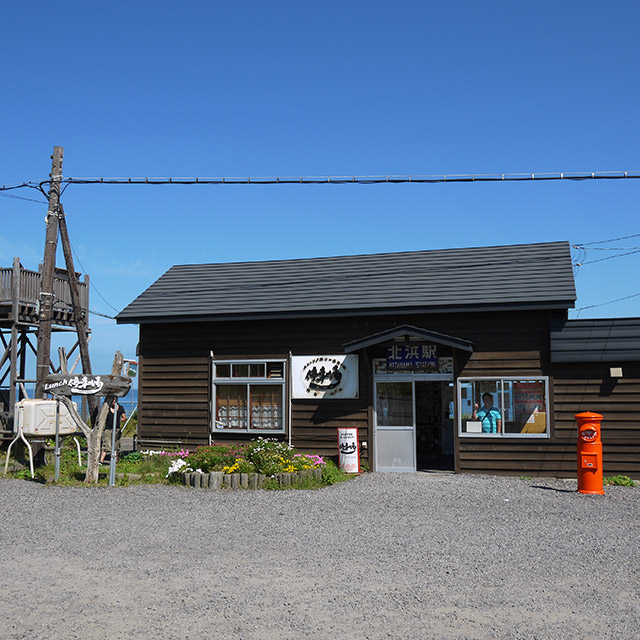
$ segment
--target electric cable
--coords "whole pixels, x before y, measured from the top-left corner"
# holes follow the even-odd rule
[[[198,184],[211,184],[215,185],[232,184],[262,185],[275,184],[388,184],[414,183],[418,184],[451,183],[566,180],[573,181],[635,179],[640,178],[640,171],[602,171],[598,172],[562,172],[479,174],[402,175],[338,176],[236,177],[92,177],[62,178],[57,184],[147,184],[156,185],[179,184],[185,185]],[[28,187],[38,189],[44,193],[43,187],[52,183],[51,179],[39,181],[31,181],[10,185],[0,185],[0,191]]]
[[[576,262],[575,264],[579,267],[589,264],[597,263],[633,254],[640,253],[640,249],[636,249],[631,251],[615,255],[588,261],[582,262]]]
[[[93,279],[90,279],[89,284],[93,289],[105,303],[117,313],[118,313],[118,309],[117,309],[107,301],[101,293],[97,288],[93,282]],[[84,273],[88,273],[86,269],[82,263],[75,249],[69,240],[69,244],[75,257]],[[110,316],[104,316],[110,318]]]
[[[640,296],[640,292],[634,294],[605,302],[586,306],[579,308],[574,310],[579,313],[584,310],[603,306],[607,305],[626,300]]]
[[[592,245],[597,244],[604,244],[610,242],[638,237],[640,237],[640,233],[636,233],[638,234],[634,234],[615,238],[606,240],[596,241],[585,243],[577,243],[574,247],[583,247]]]
[[[40,204],[48,204],[46,200],[38,200],[21,196],[5,193],[0,192],[0,196],[7,198],[9,198],[26,201],[32,202]]]

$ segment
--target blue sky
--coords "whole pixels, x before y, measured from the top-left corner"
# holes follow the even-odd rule
[[[3,8],[0,48],[3,72],[1,185],[47,178],[53,145],[65,147],[64,176],[271,176],[498,173],[638,170],[640,92],[638,81],[640,5],[636,2],[323,2],[115,2],[109,5],[70,1],[58,6],[36,0],[26,10],[13,2]],[[411,185],[238,186],[70,186],[63,195],[72,244],[92,282],[91,309],[114,316],[173,264],[289,258],[564,240],[581,244],[640,233],[638,210],[639,180],[618,181]],[[43,254],[45,205],[0,196],[0,262],[8,267],[15,255],[34,270]],[[579,309],[639,293],[640,253],[582,267],[577,276]],[[94,371],[107,371],[116,348],[133,358],[138,329],[92,315]],[[581,311],[580,317],[640,316],[640,297]],[[603,246],[640,247],[640,237]],[[22,190],[11,194],[39,199],[37,192]],[[591,250],[587,261],[612,254]]]

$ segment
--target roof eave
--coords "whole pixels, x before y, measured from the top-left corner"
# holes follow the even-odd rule
[[[425,339],[435,343],[470,352],[473,352],[473,342],[453,336],[432,331],[421,327],[417,327],[405,324],[391,329],[364,337],[344,344],[345,353],[352,353],[373,346],[388,342],[396,338],[405,336]]]
[[[139,316],[134,314],[128,315],[118,314],[115,321],[119,324],[136,324],[225,321],[295,319],[358,316],[409,314],[467,313],[480,312],[569,309],[575,306],[575,299],[565,300],[468,305],[416,306],[409,307],[325,309],[310,311],[297,311],[253,312],[214,314],[196,314]]]

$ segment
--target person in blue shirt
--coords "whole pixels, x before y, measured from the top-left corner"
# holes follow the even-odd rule
[[[502,427],[502,422],[501,415],[498,409],[492,406],[492,395],[486,391],[482,396],[483,404],[481,409],[477,403],[475,403],[472,419],[481,421],[482,429],[482,433],[501,433]]]

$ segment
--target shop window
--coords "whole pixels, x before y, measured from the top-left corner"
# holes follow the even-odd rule
[[[481,378],[469,379],[459,378],[458,383],[459,436],[488,437],[549,437],[548,378],[513,377],[515,378]]]
[[[264,433],[284,432],[284,380],[284,361],[269,361],[221,362],[215,361],[213,371],[215,414],[215,431],[238,431]]]

